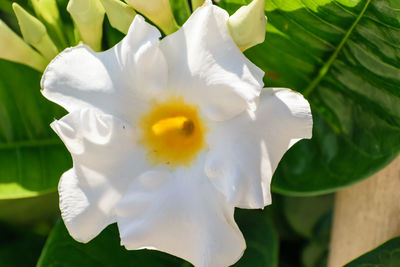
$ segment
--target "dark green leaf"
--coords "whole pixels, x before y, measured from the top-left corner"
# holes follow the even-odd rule
[[[181,25],[188,19],[191,13],[188,0],[170,0],[171,7],[175,18],[178,24]]]
[[[314,233],[314,229],[321,220],[321,218],[331,212],[333,208],[333,195],[323,195],[325,196],[311,197],[287,197],[283,199],[284,210],[287,220],[294,230],[299,234],[306,238],[312,238]]]
[[[30,230],[26,229],[18,229],[5,224],[0,223],[0,266],[5,267],[18,267],[35,266],[40,254],[41,249],[45,242],[45,236],[36,233]]]
[[[103,46],[104,50],[108,49],[112,47],[122,40],[125,35],[114,28],[110,25],[107,15],[105,18],[103,30]]]
[[[0,11],[5,11],[3,12],[11,13],[12,11],[12,2],[8,0],[2,0],[4,1],[0,1]]]
[[[266,41],[246,52],[249,58],[266,72],[265,80],[266,86],[282,86],[291,88],[303,93],[311,104],[315,123],[312,140],[302,142],[294,147],[283,159],[273,179],[273,190],[286,194],[301,195],[319,194],[325,192],[330,192],[366,177],[383,167],[399,154],[400,146],[400,2],[391,0],[287,1],[266,1],[266,13],[268,20]],[[251,1],[237,0],[222,0],[218,3],[232,13],[242,5]]]
[[[41,74],[27,67],[17,64],[0,60],[0,178],[0,199],[28,197],[33,196],[51,191],[55,191],[61,174],[71,166],[71,162],[69,154],[59,139],[50,128],[49,124],[56,118],[62,117],[65,111],[56,105],[46,100],[40,93],[40,80]]]
[[[59,221],[51,233],[48,239],[41,255],[37,266],[40,267],[78,266],[93,267],[107,266],[111,267],[118,266],[133,266],[137,267],[156,266],[181,266],[185,262],[177,258],[157,251],[147,250],[141,250],[129,251],[120,245],[119,233],[116,224],[109,226],[96,238],[86,244],[79,243],[72,239],[68,233],[62,221]]]
[[[388,241],[380,246],[345,265],[345,267],[395,267],[400,266],[400,237],[397,237]]]
[[[247,248],[243,256],[234,266],[241,267],[278,267],[278,237],[271,220],[267,215],[266,209],[265,211],[257,210],[243,210],[237,209],[235,216],[237,222],[246,240]]]
[[[34,224],[39,223],[39,224],[45,221],[54,221],[59,216],[58,195],[57,193],[50,193],[39,196],[30,198],[14,199],[0,200],[0,221],[6,222],[13,225],[21,225],[21,226]]]
[[[93,266],[133,266],[137,267],[154,266],[191,266],[189,263],[170,255],[156,251],[148,250],[144,250],[128,251],[120,245],[118,230],[115,224],[108,227],[97,237],[87,244],[78,243],[70,237],[63,223],[60,221],[55,227],[49,237],[38,263],[38,267],[57,266],[84,266],[88,267]],[[272,267],[277,266],[278,250],[278,242],[277,235],[270,220],[267,216],[265,211],[238,210],[235,216],[246,239],[247,244],[247,248],[243,257],[235,266],[252,267]]]
[[[302,253],[302,262],[304,267],[327,267],[327,263],[328,247],[326,243],[323,243],[317,242],[311,241],[308,246],[306,246]]]
[[[308,244],[302,251],[302,262],[304,267],[323,267],[327,266],[327,263],[329,252],[330,237],[332,222],[332,213],[330,212],[322,217],[314,227],[313,232]]]

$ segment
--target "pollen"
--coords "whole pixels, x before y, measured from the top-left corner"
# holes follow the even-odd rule
[[[200,151],[206,148],[205,139],[205,135],[207,130],[204,122],[199,115],[196,106],[189,105],[184,102],[183,98],[178,98],[174,97],[160,103],[153,103],[149,111],[140,118],[140,127],[142,131],[142,136],[139,142],[146,148],[148,160],[154,165],[163,164],[171,166],[172,168],[180,166],[189,166],[197,157]]]

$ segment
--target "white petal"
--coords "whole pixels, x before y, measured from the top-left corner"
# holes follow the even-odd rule
[[[231,118],[248,108],[253,106],[263,86],[262,78],[265,73],[252,63],[243,55],[230,36],[226,23],[229,16],[227,12],[207,1],[204,5],[195,11],[181,29],[163,39],[160,46],[167,60],[169,72],[168,89],[178,95],[183,95],[185,100],[198,104],[203,112],[209,119],[219,121]]]
[[[151,171],[144,173],[132,182],[126,194],[117,207],[118,222],[122,243],[127,249],[138,249],[142,248],[155,249],[180,257],[199,267],[207,267],[216,266],[220,267],[232,265],[240,258],[245,248],[245,243],[243,237],[234,220],[233,216],[234,208],[226,204],[223,197],[210,183],[204,174],[199,175],[196,173],[203,173],[202,168],[195,169],[178,170],[173,173],[157,171]]]
[[[149,167],[145,160],[145,152],[134,146],[136,137],[133,129],[127,124],[110,115],[103,114],[93,110],[85,109],[70,113],[58,121],[53,122],[51,126],[61,138],[71,153],[73,160],[73,168],[63,174],[59,184],[60,206],[63,219],[71,235],[77,240],[83,242],[88,242],[109,224],[115,222],[115,204],[119,201],[131,179]]]
[[[266,88],[261,94],[259,106],[254,114],[247,113],[228,121],[219,123],[213,123],[209,126],[208,143],[210,149],[205,166],[205,170],[212,183],[225,195],[229,203],[239,208],[261,208],[271,203],[270,184],[272,176],[280,160],[286,151],[295,143],[304,138],[311,138],[312,132],[312,118],[309,104],[300,94],[288,89],[278,89]]]
[[[126,37],[114,47],[104,52],[96,53],[86,45],[82,45],[64,50],[48,66],[42,78],[41,84],[44,96],[62,106],[70,112],[82,108],[96,108],[129,121],[137,109],[142,108],[147,101],[143,101],[164,88],[167,80],[167,67],[166,62],[159,47],[159,40],[160,34],[157,29],[144,21],[143,17],[137,14]]]

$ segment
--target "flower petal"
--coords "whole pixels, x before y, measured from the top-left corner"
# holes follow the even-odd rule
[[[126,194],[117,206],[118,222],[122,243],[127,249],[139,249],[144,248],[160,250],[180,257],[199,267],[220,266],[230,266],[240,258],[245,248],[245,241],[233,218],[234,208],[226,204],[223,197],[210,183],[206,177],[195,173],[203,173],[201,166],[198,170],[186,169],[176,171],[172,174],[166,171],[147,171],[133,181]]]
[[[142,107],[148,101],[143,101],[164,88],[167,80],[167,67],[166,62],[159,47],[159,40],[160,34],[157,29],[144,21],[143,17],[137,14],[126,37],[114,47],[104,52],[96,53],[86,45],[80,45],[65,50],[56,57],[49,65],[44,73],[41,83],[43,95],[52,101],[62,106],[70,112],[82,108],[96,108],[129,121],[137,109]]]
[[[261,94],[259,106],[254,114],[247,113],[228,121],[219,123],[212,123],[209,127],[208,142],[210,149],[205,166],[205,171],[212,183],[226,196],[228,203],[241,208],[261,208],[271,203],[270,184],[272,176],[280,160],[286,151],[296,142],[304,138],[311,138],[312,132],[312,118],[309,103],[300,94],[288,89],[278,89],[266,88]]]
[[[232,39],[226,24],[229,14],[224,10],[211,4],[211,0],[195,11],[180,30],[164,38],[161,42],[160,47],[164,53],[167,61],[169,72],[168,89],[178,95],[183,95],[188,102],[197,103],[203,112],[209,119],[219,121],[231,118],[248,108],[252,108],[262,89],[264,72],[248,60],[241,52]]]
[[[73,168],[63,174],[59,184],[60,206],[63,219],[71,235],[77,240],[83,242],[88,242],[109,224],[115,222],[114,209],[115,204],[119,201],[131,179],[149,167],[145,160],[145,153],[135,146],[135,134],[132,128],[127,124],[110,115],[103,114],[91,109],[85,109],[70,113],[58,121],[53,122],[51,126],[61,138],[71,153],[73,160]]]

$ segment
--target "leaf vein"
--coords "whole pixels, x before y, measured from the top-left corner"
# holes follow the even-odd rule
[[[365,5],[359,15],[353,23],[337,47],[334,52],[328,60],[322,67],[315,78],[312,81],[309,85],[303,92],[304,97],[308,98],[309,95],[313,92],[320,82],[325,76],[328,71],[340,52],[352,33],[359,22],[364,15],[371,1],[372,0],[367,0],[366,4]]]

